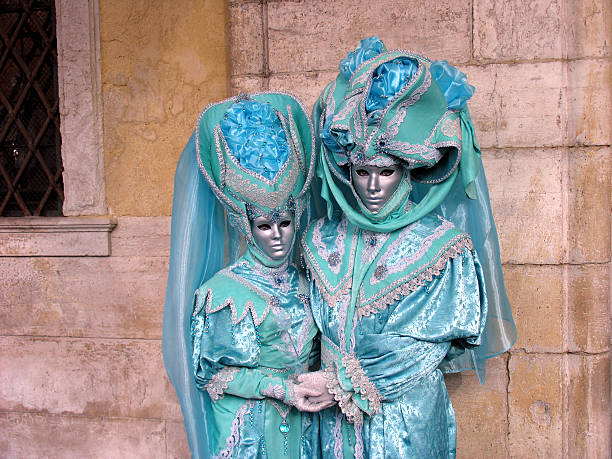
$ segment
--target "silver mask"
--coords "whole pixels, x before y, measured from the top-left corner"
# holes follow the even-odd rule
[[[365,207],[370,211],[375,212],[381,209],[391,197],[400,183],[403,177],[403,169],[401,165],[397,164],[388,166],[380,167],[368,165],[357,165],[351,164],[351,173],[353,186]]]
[[[278,217],[274,219],[264,216],[255,217],[251,222],[251,230],[254,241],[264,254],[274,261],[280,261],[287,257],[291,250],[294,238],[295,228],[292,215],[288,212],[282,212]]]

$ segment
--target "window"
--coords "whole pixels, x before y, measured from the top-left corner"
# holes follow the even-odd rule
[[[0,0],[0,216],[62,216],[63,191],[57,67],[56,20],[54,0]]]
[[[17,121],[17,129],[11,138],[6,127],[0,126],[0,158],[4,171],[0,170],[0,205],[5,198],[12,202],[4,204],[14,213],[0,213],[0,257],[33,256],[110,256],[110,233],[117,222],[107,213],[105,196],[99,30],[99,0],[0,0],[0,38],[0,91],[9,91],[0,102],[0,124],[20,109],[19,96],[11,93],[12,84],[3,66],[11,64],[18,75],[45,73],[47,80],[37,83],[15,81],[15,87],[30,89],[28,93],[21,92],[25,105],[27,96],[34,97],[35,113],[20,124],[34,127],[36,132],[26,135]],[[20,24],[29,35],[21,44],[39,68],[24,66],[9,48],[18,40],[12,36]],[[41,166],[42,172],[32,181],[19,177],[7,180],[8,172],[26,174],[32,162]],[[57,53],[57,71],[52,73],[36,56],[48,56]],[[31,196],[29,186],[38,186],[39,190],[33,194],[37,205],[20,206],[13,189],[17,191],[24,204]],[[35,146],[45,159],[46,172],[42,166]],[[50,100],[52,89],[56,95],[55,101]],[[26,216],[23,207],[33,216]],[[61,123],[57,116],[58,104]],[[22,154],[23,143],[27,150]],[[35,215],[40,206],[40,216]]]

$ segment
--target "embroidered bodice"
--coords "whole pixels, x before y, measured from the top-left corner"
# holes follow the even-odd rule
[[[194,312],[192,319],[193,367],[197,387],[208,393],[212,402],[211,424],[211,450],[220,457],[263,457],[270,448],[287,451],[287,456],[297,457],[310,451],[301,440],[304,420],[299,412],[290,406],[296,376],[306,371],[314,356],[313,347],[317,331],[310,311],[307,282],[301,273],[291,264],[269,269],[246,255],[236,263],[220,271],[196,291]]]

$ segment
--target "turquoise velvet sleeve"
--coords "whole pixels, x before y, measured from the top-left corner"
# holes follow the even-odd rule
[[[208,391],[212,398],[222,396],[220,392],[248,399],[262,399],[274,392],[277,399],[284,399],[290,392],[289,383],[279,376],[272,376],[266,371],[258,368],[260,357],[260,349],[257,342],[254,324],[247,318],[235,325],[231,325],[231,312],[228,308],[206,315],[203,308],[200,304],[192,321],[194,355],[193,362],[196,385],[201,391]],[[228,377],[218,377],[215,381],[215,375],[221,375],[223,371]],[[204,303],[205,299],[197,299],[198,303]],[[275,386],[277,391],[271,391]]]

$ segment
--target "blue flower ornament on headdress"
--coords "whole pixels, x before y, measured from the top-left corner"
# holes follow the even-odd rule
[[[230,223],[244,235],[248,244],[253,245],[249,220],[258,216],[267,216],[273,220],[286,210],[295,216],[296,228],[306,204],[305,198],[314,170],[314,161],[311,123],[300,102],[291,95],[278,93],[259,93],[249,96],[241,95],[209,106],[201,113],[196,130],[196,143],[198,162],[203,175],[211,189],[226,210]],[[256,255],[263,256],[256,246]]]

